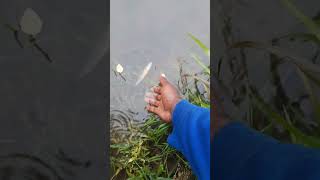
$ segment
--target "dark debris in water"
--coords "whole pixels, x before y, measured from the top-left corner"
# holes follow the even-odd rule
[[[17,154],[12,154],[1,156],[0,157],[0,174],[1,180],[13,180],[20,179],[41,180],[64,180],[60,174],[50,165],[39,158],[35,156],[26,154],[21,154],[15,153]]]
[[[40,158],[36,156],[27,154],[21,154],[17,153],[0,156],[0,180],[32,180],[64,180],[64,177],[71,177],[75,178],[76,174],[74,171],[74,168],[89,168],[91,165],[91,161],[81,161],[71,157],[61,150],[54,156],[58,162],[54,163],[55,167],[51,164]],[[61,164],[62,161],[65,164]]]
[[[49,54],[39,45],[34,36],[29,36],[29,43],[41,53],[49,63],[52,63],[53,61]],[[15,40],[21,49],[25,47],[22,43],[19,35],[21,31],[21,27],[19,25],[19,28],[15,28],[9,24],[4,24],[4,27],[11,31]]]
[[[112,70],[117,78],[118,76],[119,75],[125,82],[126,80],[126,78],[121,74],[123,73],[120,73],[114,70]]]
[[[80,167],[87,168],[91,166],[91,161],[81,161],[76,159],[69,156],[63,151],[61,149],[57,152],[59,153],[54,156],[59,160],[62,161],[62,162],[70,164],[70,165]]]

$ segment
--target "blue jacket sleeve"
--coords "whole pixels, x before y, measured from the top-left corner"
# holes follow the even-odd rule
[[[213,143],[213,179],[220,180],[284,180],[288,179],[293,180],[298,180],[302,179],[307,180],[316,180],[320,179],[320,151],[315,149],[307,148],[299,145],[287,144],[282,144],[271,138],[253,130],[248,128],[240,123],[232,123],[223,128],[214,136]]]
[[[206,108],[202,108],[191,104],[185,100],[181,100],[176,106],[173,113],[173,129],[172,133],[168,136],[168,143],[182,153],[188,161],[193,171],[197,177],[201,180],[205,180],[210,179],[210,110]]]

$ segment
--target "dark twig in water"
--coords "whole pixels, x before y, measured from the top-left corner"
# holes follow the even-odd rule
[[[31,35],[29,37],[29,41],[39,52],[40,50],[40,52],[51,64],[53,61],[50,57],[48,53],[43,49],[42,49],[36,41],[35,37]],[[23,44],[22,43],[19,38],[19,34],[20,28],[19,29],[15,29],[15,28],[8,24],[4,24],[4,26],[8,29],[13,32],[14,38],[19,46],[19,47],[24,48]]]
[[[112,70],[117,78],[118,74],[124,81],[126,81],[125,77],[119,72],[118,72],[114,70]]]
[[[73,158],[69,157],[66,153],[61,150],[59,150],[57,156],[56,154],[56,158],[62,161],[72,165],[75,166],[87,168],[91,165],[91,162],[89,161],[82,162]]]
[[[8,29],[13,32],[14,37],[16,41],[19,46],[19,47],[23,48],[23,46],[19,38],[19,33],[18,35],[19,31],[8,24],[3,25]]]
[[[53,62],[49,55],[45,50],[40,47],[36,41],[35,37],[32,36],[31,35],[29,40],[31,44],[33,44],[36,49],[39,50],[42,55],[51,63]]]
[[[118,76],[116,71],[112,69],[112,70],[117,78],[117,76]]]
[[[14,31],[14,37],[16,41],[21,48],[24,48],[23,45],[19,39],[19,36],[18,31]]]
[[[124,81],[126,81],[125,77],[120,73],[119,74]]]

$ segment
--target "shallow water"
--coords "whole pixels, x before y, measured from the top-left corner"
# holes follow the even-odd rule
[[[145,104],[143,100],[144,94],[150,88],[158,83],[158,79],[161,73],[165,73],[170,81],[177,83],[179,76],[179,64],[177,60],[180,59],[188,63],[184,67],[190,72],[196,72],[200,70],[198,66],[190,57],[190,52],[195,52],[202,56],[201,51],[187,35],[187,33],[191,33],[208,45],[210,37],[210,21],[209,0],[202,0],[196,1],[192,0],[180,1],[165,0],[159,1],[152,1],[144,0],[135,2],[128,0],[121,1],[115,0],[111,0],[111,26],[110,24],[111,38],[110,46],[111,52],[111,68],[110,72],[111,84],[110,101],[112,117],[116,118],[118,113],[127,115],[120,118],[118,125],[126,118],[131,118],[127,121],[135,120],[141,123],[148,113],[144,110]],[[135,84],[143,69],[149,62],[153,63],[151,69],[144,80],[137,87]],[[120,77],[115,75],[113,70],[119,62],[124,68],[124,73],[125,81]],[[204,63],[209,64],[208,58],[204,58]]]

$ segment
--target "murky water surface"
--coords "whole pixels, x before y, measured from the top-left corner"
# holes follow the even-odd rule
[[[0,117],[1,121],[0,130],[0,179],[7,180],[25,179],[40,180],[62,180],[75,179],[79,180],[98,179],[106,176],[106,163],[105,148],[100,146],[106,143],[104,131],[107,122],[101,120],[106,118],[105,99],[107,55],[108,44],[106,39],[108,32],[106,21],[107,17],[106,13],[107,1],[100,0],[86,1],[72,0],[68,1],[60,0],[51,1],[29,0],[23,1],[14,0],[0,2],[0,87]],[[7,24],[17,29],[21,18],[26,8],[32,8],[39,16],[43,24],[41,31],[36,36],[36,42],[47,54],[53,60],[52,64],[30,41],[27,35],[20,30],[16,34],[23,45],[23,49],[16,40],[14,32],[2,25]]]
[[[195,72],[199,71],[199,67],[190,57],[190,52],[195,52],[201,55],[203,54],[186,34],[191,33],[208,45],[210,40],[210,1],[206,0],[194,1],[195,0],[177,1],[168,0],[156,1],[150,1],[146,0],[138,1],[123,0],[125,1],[111,0],[111,24],[110,28],[111,34],[111,65],[110,69],[111,87],[110,101],[112,118],[117,121],[116,126],[122,126],[118,123],[125,125],[126,119],[142,122],[148,113],[144,109],[145,105],[143,98],[144,94],[148,89],[157,84],[160,73],[164,73],[173,83],[177,83],[179,76],[179,66],[178,59],[183,60],[185,67],[190,72]],[[152,67],[144,80],[137,86],[134,85],[145,66],[152,61]],[[123,76],[126,80],[116,75],[113,71],[119,62],[124,68]],[[204,58],[204,63],[209,64],[208,58]]]

